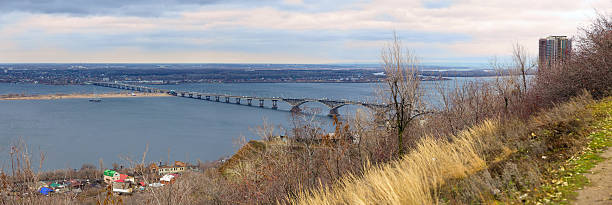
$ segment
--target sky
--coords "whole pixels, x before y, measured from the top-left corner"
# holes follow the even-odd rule
[[[537,55],[537,38],[553,35],[575,36],[579,33],[578,28],[587,26],[598,12],[608,13],[612,11],[612,1],[608,0],[456,0],[229,0],[0,0],[0,63],[305,63],[310,64],[333,63],[380,63],[380,51],[389,41],[395,31],[402,40],[403,45],[417,55],[421,62],[428,64],[486,64],[493,57],[504,58],[510,55],[514,42],[526,47],[531,55]]]

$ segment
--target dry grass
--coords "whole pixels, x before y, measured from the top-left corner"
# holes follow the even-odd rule
[[[537,186],[541,177],[546,175],[546,170],[569,153],[581,146],[581,133],[591,120],[591,115],[585,106],[593,103],[589,95],[583,95],[568,102],[534,116],[526,122],[518,119],[487,120],[480,124],[448,138],[425,138],[419,141],[417,147],[410,153],[391,163],[368,169],[362,176],[349,175],[341,179],[331,187],[326,187],[301,193],[295,198],[288,201],[293,204],[438,204],[442,198],[444,203],[466,203],[496,201],[516,202],[520,200],[516,192]],[[550,156],[545,160],[541,159],[545,155]]]
[[[414,151],[406,155],[401,159],[391,163],[370,169],[362,177],[352,176],[345,177],[331,189],[323,189],[301,194],[295,199],[289,201],[293,204],[415,204],[433,204],[437,202],[436,192],[449,179],[464,177],[487,167],[485,161],[479,150],[487,140],[484,138],[494,138],[498,124],[494,121],[486,121],[480,125],[468,130],[461,132],[456,136],[451,137],[450,141],[428,138],[421,140]]]

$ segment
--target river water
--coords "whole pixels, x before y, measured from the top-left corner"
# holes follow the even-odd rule
[[[45,155],[43,169],[78,168],[84,163],[97,164],[99,159],[103,159],[106,167],[110,167],[111,163],[128,164],[126,158],[140,159],[148,144],[147,161],[173,160],[196,161],[216,160],[233,153],[242,139],[260,139],[253,130],[265,122],[285,128],[290,128],[291,111],[289,105],[279,101],[279,110],[270,109],[270,102],[266,102],[266,108],[253,107],[177,97],[140,97],[138,98],[108,98],[99,103],[93,103],[83,99],[0,101],[0,167],[10,168],[9,157],[10,146],[21,138],[27,143],[29,151],[36,157],[42,151]],[[360,101],[373,101],[378,85],[365,83],[246,83],[242,84],[196,84],[158,85],[154,87],[177,90],[268,97],[298,97],[341,99]],[[0,94],[18,93],[23,94],[80,93],[93,93],[117,92],[121,90],[88,85],[66,85],[8,84],[0,84]],[[332,120],[326,116],[329,109],[319,103],[307,103],[302,105],[321,112],[313,117],[328,128]],[[426,99],[432,104],[436,104],[439,99],[436,95],[434,82],[427,81],[422,84],[426,94]],[[350,116],[359,106],[346,106],[339,109],[342,116]],[[462,84],[477,78],[455,78],[444,83],[449,85]],[[486,80],[491,78],[478,78]]]

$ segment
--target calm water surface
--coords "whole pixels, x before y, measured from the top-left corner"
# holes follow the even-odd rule
[[[176,97],[153,97],[149,98],[108,98],[99,103],[92,103],[84,99],[0,101],[0,144],[0,166],[9,167],[8,152],[12,143],[22,137],[27,143],[30,151],[36,155],[40,152],[44,152],[46,156],[44,164],[45,169],[69,168],[78,168],[85,163],[97,164],[98,160],[102,158],[107,168],[114,162],[127,165],[125,158],[140,159],[148,143],[149,149],[146,161],[166,160],[170,154],[170,160],[202,161],[215,160],[233,153],[238,148],[236,143],[242,139],[260,139],[252,130],[266,120],[272,124],[288,128],[291,117],[289,105],[279,101],[279,110],[269,109],[271,103],[266,101],[266,109],[261,108]],[[374,100],[376,84],[356,83],[250,83],[248,84],[198,84],[160,85],[156,86],[169,89],[242,95],[274,97],[301,97],[339,99],[366,101]],[[16,93],[31,94],[114,92],[120,91],[116,89],[84,85],[59,86],[31,84],[0,84],[0,94]],[[303,105],[320,111],[321,115],[313,116],[327,126],[332,122],[326,115],[329,109],[319,103],[307,103]],[[434,105],[438,98],[434,93],[434,82],[423,82],[427,98]],[[342,115],[350,116],[359,106],[346,106],[339,109]],[[466,83],[474,78],[459,78],[445,82],[450,85]]]

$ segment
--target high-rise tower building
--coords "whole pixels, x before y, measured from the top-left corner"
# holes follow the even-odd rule
[[[547,67],[560,61],[566,60],[571,55],[572,45],[572,40],[564,36],[551,36],[539,39],[539,60],[538,58],[539,68]]]

